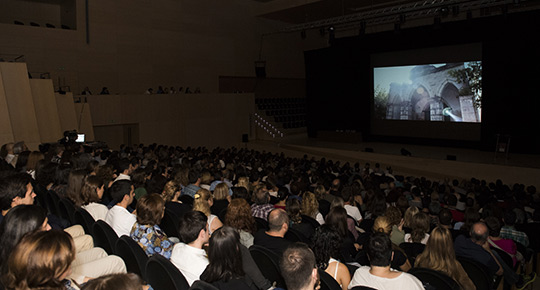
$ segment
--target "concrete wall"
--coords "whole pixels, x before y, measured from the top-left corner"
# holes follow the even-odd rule
[[[170,0],[137,1],[127,0],[102,0],[88,1],[88,18],[86,18],[85,0],[74,0],[76,5],[77,30],[70,30],[23,26],[0,22],[0,54],[25,55],[30,72],[50,72],[56,88],[59,84],[70,86],[73,93],[78,95],[87,85],[94,94],[98,94],[105,85],[112,94],[142,94],[148,87],[166,86],[200,88],[203,93],[218,93],[218,77],[223,75],[230,76],[255,76],[254,61],[260,58],[267,61],[266,69],[268,77],[295,78],[304,78],[304,64],[303,51],[327,45],[327,39],[320,37],[311,37],[303,41],[298,33],[265,35],[261,40],[262,34],[276,31],[286,24],[255,17],[276,8],[257,1],[234,0],[222,1],[208,0],[192,1]],[[2,1],[3,12],[19,9],[16,1]],[[40,5],[36,5],[32,10],[39,10]]]
[[[249,117],[254,111],[254,98],[252,94],[178,94],[176,95],[100,95],[88,97],[94,128],[96,141],[105,141],[111,148],[116,148],[121,144],[127,144],[128,140],[125,134],[132,134],[131,142],[148,144],[155,143],[168,145],[220,147],[236,146],[241,142],[242,134],[250,134],[250,124]]]

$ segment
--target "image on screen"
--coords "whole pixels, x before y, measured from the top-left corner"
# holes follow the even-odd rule
[[[407,120],[445,122],[458,122],[481,123],[482,73],[482,61],[470,61],[468,62],[429,64],[404,66],[378,67],[373,67],[374,93],[374,113],[375,119],[384,120]]]

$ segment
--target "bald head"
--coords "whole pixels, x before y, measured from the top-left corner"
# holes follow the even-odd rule
[[[471,228],[470,234],[471,238],[475,243],[479,244],[483,244],[487,241],[488,235],[488,229],[485,223],[483,222],[477,222],[476,224],[475,222]]]
[[[283,226],[283,224],[287,224],[288,226],[289,220],[287,213],[282,209],[274,209],[269,213],[268,218],[269,230],[272,232],[277,232],[281,230]]]

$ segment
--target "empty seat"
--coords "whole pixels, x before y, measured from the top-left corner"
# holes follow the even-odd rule
[[[151,285],[153,289],[182,290],[186,290],[190,287],[187,281],[182,273],[167,259],[160,255],[154,255],[148,260],[146,268],[147,282]]]

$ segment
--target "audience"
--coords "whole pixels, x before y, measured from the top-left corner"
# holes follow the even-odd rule
[[[223,226],[221,220],[215,215],[211,213],[211,207],[213,204],[213,197],[211,192],[205,189],[200,189],[194,194],[193,210],[203,212],[208,218],[208,227],[209,235],[211,235],[214,231]]]
[[[158,225],[163,217],[165,208],[164,201],[160,195],[156,194],[149,194],[144,196],[138,201],[136,211],[137,220],[131,230],[130,237],[137,242],[141,246],[148,256],[159,254],[170,260],[170,258],[174,244],[161,229]]]
[[[113,229],[119,237],[125,235],[129,236],[132,228],[136,221],[136,216],[129,212],[126,208],[133,202],[134,196],[134,190],[133,186],[129,180],[126,179],[120,180],[114,182],[110,189],[110,194],[115,204],[107,213],[105,220]]]
[[[357,286],[365,286],[380,290],[407,289],[412,290],[416,289],[423,290],[425,286],[415,277],[407,273],[394,270],[390,267],[393,257],[392,244],[388,235],[384,233],[376,232],[369,238],[366,251],[370,262],[370,266],[363,266],[356,270],[349,286],[351,288]]]
[[[287,214],[284,210],[280,209],[274,209],[269,213],[268,218],[268,223],[269,227],[268,230],[259,230],[254,236],[254,244],[264,247],[272,251],[278,255],[281,255],[285,249],[289,246],[290,242],[284,238],[289,228],[289,218]]]
[[[241,244],[249,248],[254,242],[254,238],[253,234],[255,233],[256,229],[254,217],[251,214],[251,209],[248,203],[245,199],[241,198],[235,198],[229,203],[225,217],[225,225],[229,226],[233,228],[239,232],[240,240]]]

